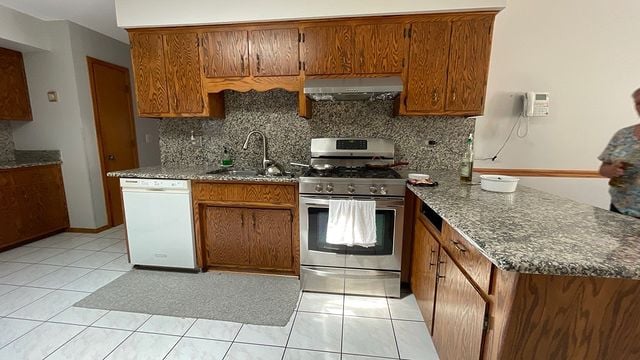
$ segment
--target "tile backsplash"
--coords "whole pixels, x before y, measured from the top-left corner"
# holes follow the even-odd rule
[[[14,144],[13,140],[11,124],[7,121],[0,121],[0,162],[11,161],[15,159],[14,154]]]
[[[396,147],[396,159],[409,161],[411,169],[421,170],[432,169],[448,169],[456,167],[465,149],[465,138],[474,131],[475,120],[456,117],[392,117],[392,101],[360,102],[313,102],[313,118],[308,120],[297,116],[297,94],[279,90],[274,90],[262,93],[256,92],[241,93],[229,91],[225,92],[226,116],[225,120],[205,119],[166,119],[160,123],[160,143],[162,164],[166,166],[217,166],[223,153],[223,146],[227,146],[234,156],[236,167],[243,168],[261,167],[262,146],[258,136],[252,137],[247,151],[241,149],[249,130],[261,130],[268,138],[268,156],[288,168],[290,162],[309,162],[310,139],[316,137],[373,137],[393,140]],[[436,141],[434,145],[427,145],[430,140]]]

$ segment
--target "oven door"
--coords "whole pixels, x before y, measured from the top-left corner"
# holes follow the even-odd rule
[[[337,199],[349,199],[376,200],[376,223],[377,241],[376,246],[367,248],[357,246],[349,247],[340,245],[328,244],[326,240],[329,206],[329,198],[325,196],[300,195],[301,264],[305,265],[328,266],[378,270],[387,270],[400,271],[402,251],[402,237],[404,213],[404,198],[361,197],[335,196],[330,198]]]

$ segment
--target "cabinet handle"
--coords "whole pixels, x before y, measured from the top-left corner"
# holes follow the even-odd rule
[[[437,103],[439,99],[438,93],[436,89],[433,90],[432,99],[434,103]]]
[[[461,252],[465,252],[468,250],[464,247],[458,242],[454,240],[451,240],[451,241],[456,249],[457,249]]]
[[[434,260],[434,256],[436,253],[436,249],[435,251],[432,247],[431,249],[431,252],[429,260],[429,268],[431,268],[433,266],[437,265],[437,259]]]
[[[244,213],[241,213],[241,226],[244,227]]]
[[[437,278],[440,279],[444,279],[445,277],[446,267],[445,269],[446,263],[446,261],[441,260],[438,262],[437,273]]]
[[[245,69],[244,71],[245,67],[244,60],[244,56],[241,55],[240,59],[241,63],[241,72],[244,76]]]
[[[255,231],[255,213],[252,213],[252,226]]]
[[[260,58],[259,54],[256,55],[257,65],[257,73],[260,73],[261,64],[260,62]]]
[[[456,94],[455,89],[452,94],[452,100],[455,101],[457,97]]]

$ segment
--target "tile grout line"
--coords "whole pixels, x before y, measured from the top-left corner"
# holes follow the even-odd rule
[[[126,337],[118,344],[107,354],[105,356],[103,359],[105,359],[108,357],[128,339],[134,334],[138,331],[137,330],[141,327],[150,319],[152,315],[148,314],[146,315],[150,315],[149,317],[136,328],[134,330],[124,330],[126,331],[131,331],[131,333]],[[112,312],[110,309],[103,317]],[[123,330],[125,329],[114,329],[117,330]],[[96,322],[98,321],[97,319]]]
[[[231,348],[235,342],[240,333],[240,332],[244,326],[244,323],[242,323],[240,328],[239,328],[232,341],[229,347],[225,353],[223,357],[223,359],[226,358],[227,355],[231,349]]]
[[[400,354],[399,348],[398,341],[393,320],[394,320],[392,315],[391,312],[391,306],[389,302],[389,298],[386,298],[386,300],[390,317],[391,324],[394,338],[395,346],[396,344],[396,349],[398,356],[397,358],[400,359],[401,355]]]
[[[281,360],[284,360],[284,356],[286,355],[286,351],[288,347],[289,342],[296,322],[299,308],[302,299],[303,293],[301,290],[298,301],[295,307],[293,315],[293,319],[290,330],[285,343],[283,354]]]
[[[179,336],[179,338],[173,346],[169,350],[165,355],[162,360],[166,359],[166,358],[171,352],[185,336],[188,331],[192,328],[198,319],[196,317],[189,327],[185,330],[183,334]]]

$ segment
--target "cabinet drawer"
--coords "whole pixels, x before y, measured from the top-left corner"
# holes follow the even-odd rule
[[[489,292],[492,263],[483,255],[461,235],[452,228],[449,224],[445,223],[443,227],[442,238],[441,236],[442,245],[446,250],[453,260],[460,264],[461,268],[467,273],[480,289],[487,293]]]
[[[269,184],[225,183],[195,182],[192,186],[193,197],[194,201],[219,201],[230,202],[253,203],[258,203],[296,206],[296,201],[295,186],[291,185]]]
[[[59,165],[47,166],[38,166],[15,169],[12,174],[14,183],[16,185],[43,183],[55,183],[59,182]]]

